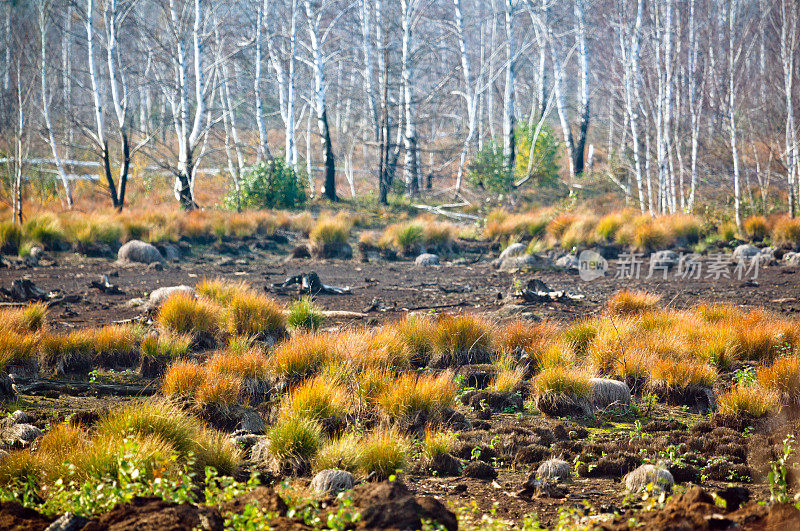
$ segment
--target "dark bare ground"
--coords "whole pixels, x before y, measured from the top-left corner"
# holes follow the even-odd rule
[[[54,305],[50,311],[50,328],[60,331],[136,318],[143,314],[141,309],[126,304],[133,297],[144,297],[155,288],[183,284],[193,285],[207,276],[244,280],[285,302],[297,298],[297,293],[273,290],[268,287],[292,275],[315,271],[326,284],[352,287],[352,293],[344,295],[320,295],[315,299],[323,309],[362,312],[370,306],[378,306],[364,318],[328,320],[326,326],[365,326],[402,317],[408,310],[465,311],[480,312],[498,320],[520,316],[568,322],[600,312],[607,298],[621,289],[635,289],[660,294],[664,303],[677,309],[690,307],[701,301],[732,303],[746,308],[762,307],[788,316],[800,311],[800,271],[783,265],[761,268],[756,283],[735,279],[660,279],[622,280],[609,277],[585,283],[575,274],[553,271],[507,273],[496,270],[490,262],[493,257],[487,247],[473,246],[475,252],[443,260],[442,265],[425,268],[415,267],[412,261],[372,262],[300,259],[286,261],[289,247],[272,252],[257,250],[235,257],[212,254],[205,247],[195,246],[192,256],[168,264],[160,271],[143,266],[120,265],[108,259],[85,258],[68,252],[57,256],[57,265],[14,270],[0,269],[0,286],[8,287],[13,279],[28,278],[44,291],[55,290],[80,296],[78,302]],[[584,511],[586,501],[597,512],[621,507],[624,495],[620,477],[580,478],[568,485],[566,498],[525,498],[514,495],[536,464],[515,464],[510,453],[493,462],[500,475],[495,481],[460,477],[442,478],[408,472],[406,480],[415,495],[432,495],[454,508],[460,508],[478,523],[481,514],[493,512],[496,518],[517,521],[535,512],[544,525],[553,524],[564,506]],[[8,410],[21,409],[35,412],[39,425],[80,411],[100,411],[137,398],[60,395],[57,399],[23,395],[3,406]],[[583,301],[523,304],[509,295],[515,285],[524,285],[530,278],[538,278],[555,290],[567,290],[584,295]],[[482,440],[489,444],[515,426],[551,428],[559,422],[528,412],[520,414],[494,413]],[[635,429],[632,419],[624,422],[589,425],[589,438],[578,442],[583,445],[593,439],[628,440]],[[678,418],[690,427],[707,419],[679,408],[657,406],[652,417],[665,420]],[[110,296],[88,286],[89,282],[114,271],[119,275],[110,279],[126,294]],[[753,483],[746,484],[755,500],[768,500],[769,493],[763,477],[753,477]],[[721,481],[709,479],[702,483],[707,490],[722,488],[741,479],[732,476]],[[471,420],[477,420],[474,413],[461,405],[459,409]],[[561,455],[572,463],[581,449]],[[716,454],[713,446],[701,451],[708,460]]]

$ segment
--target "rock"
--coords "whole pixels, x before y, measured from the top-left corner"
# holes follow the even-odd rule
[[[784,253],[782,260],[787,264],[793,266],[800,266],[800,253],[792,251],[790,252]]]
[[[118,251],[118,260],[122,262],[132,263],[142,263],[147,264],[164,262],[164,258],[155,246],[138,240],[131,240],[124,244]]]
[[[177,285],[179,286],[162,287],[156,289],[150,293],[148,304],[151,309],[158,309],[164,301],[176,293],[187,295],[193,298],[196,297],[196,290],[192,287],[185,285]]]
[[[469,462],[462,472],[462,476],[479,479],[492,480],[497,478],[498,474],[496,470],[489,464],[481,460],[474,460]]]
[[[9,417],[11,424],[29,424],[32,422],[32,418],[25,412],[21,410],[15,410]]]
[[[555,261],[554,265],[558,268],[568,270],[577,270],[579,267],[579,260],[577,256],[571,254],[567,254],[562,256]]]
[[[316,258],[325,259],[335,259],[350,260],[353,256],[352,246],[346,242],[329,242],[321,245],[315,244],[311,246],[311,255]]]
[[[134,530],[145,531],[191,529],[201,529],[211,531],[222,530],[225,522],[217,509],[209,506],[199,506],[187,503],[180,504],[172,502],[168,502],[156,497],[138,497],[133,498],[131,502],[118,504],[110,511],[104,514],[97,520],[91,522],[84,527],[82,531],[93,531],[106,530],[113,531]]]
[[[627,411],[631,401],[631,393],[630,389],[626,383],[616,380],[604,378],[592,378],[588,380],[591,386],[589,401],[595,409],[606,410],[612,408],[622,412]]]
[[[252,446],[250,452],[250,459],[253,464],[265,466],[269,465],[272,459],[272,455],[269,446],[269,439],[266,437],[260,437]]]
[[[13,449],[19,449],[28,447],[34,441],[43,434],[40,429],[30,424],[14,424],[0,431],[0,440],[5,447]]]
[[[88,519],[70,512],[67,512],[53,522],[50,526],[46,528],[46,531],[77,531],[84,528],[84,527],[89,521]]]
[[[257,435],[261,435],[266,433],[267,427],[261,415],[256,410],[249,408],[243,408],[243,409],[240,415],[240,421],[237,427],[237,431],[239,431]]]
[[[562,481],[570,478],[571,470],[570,464],[563,460],[555,458],[551,458],[541,463],[537,469],[533,474],[533,477],[541,479],[550,480]],[[529,475],[529,480],[532,478]]]
[[[654,492],[670,492],[674,482],[673,476],[667,469],[650,464],[641,465],[641,466],[629,473],[624,478],[624,483],[628,491],[633,493],[640,492],[646,488],[651,484]]]
[[[650,256],[650,267],[663,271],[673,267],[678,264],[680,257],[675,251],[669,250],[662,250],[654,253]]]
[[[772,247],[765,247],[760,249],[758,254],[756,258],[761,266],[772,264],[776,262],[775,252],[776,250]]]
[[[518,257],[526,254],[527,248],[526,244],[518,243],[513,244],[509,245],[506,249],[502,251],[495,263],[496,267],[497,266],[501,265],[507,258]]]
[[[527,254],[520,256],[514,256],[504,259],[499,265],[499,269],[502,271],[512,271],[530,269],[543,269],[546,264],[545,260],[535,255]]]
[[[413,497],[407,487],[398,481],[387,482],[361,484],[354,489],[353,496],[353,505],[361,510],[361,520],[358,525],[357,529],[394,529],[398,530],[421,529],[423,520],[429,520],[438,524],[449,531],[457,531],[458,523],[455,514],[433,497]]]
[[[240,449],[247,454],[258,441],[264,437],[262,436],[246,433],[238,434],[236,433],[230,437],[230,442],[235,446]]]
[[[434,265],[439,265],[439,258],[436,254],[424,253],[418,256],[415,260],[415,265],[421,267],[426,267]]]
[[[354,485],[354,478],[351,473],[343,470],[333,469],[327,469],[321,471],[315,475],[310,484],[310,488],[318,494],[323,495],[329,494],[334,495],[338,494],[339,492],[352,489]]]
[[[734,261],[744,260],[744,261],[748,262],[759,254],[759,249],[751,244],[743,244],[736,247],[733,252],[732,257]]]

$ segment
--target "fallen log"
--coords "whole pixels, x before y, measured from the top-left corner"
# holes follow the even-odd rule
[[[50,392],[75,396],[86,395],[142,396],[150,396],[156,394],[160,388],[153,383],[145,384],[103,383],[41,378],[25,378],[15,377],[14,389],[20,394],[33,395],[40,395]]]

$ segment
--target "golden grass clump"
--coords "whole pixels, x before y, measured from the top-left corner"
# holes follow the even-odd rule
[[[363,454],[361,438],[357,433],[348,432],[336,438],[327,440],[319,449],[313,461],[313,467],[315,471],[319,471],[329,469],[337,469],[355,473],[359,470]]]
[[[493,345],[494,327],[490,321],[484,317],[472,314],[461,314],[457,315],[444,315],[438,320],[434,343],[434,350],[440,357],[455,360],[466,357],[468,359],[480,358],[491,352]]]
[[[200,404],[213,404],[227,407],[238,403],[242,394],[242,381],[239,377],[228,374],[216,374],[212,375],[206,372],[206,376],[202,383],[198,386],[195,392],[195,400]]]
[[[176,361],[169,365],[164,375],[162,383],[162,391],[165,396],[184,397],[193,397],[198,389],[202,384],[206,377],[206,371],[205,367],[194,361]]]
[[[406,337],[395,327],[391,326],[385,326],[378,329],[366,339],[365,346],[367,350],[366,354],[372,363],[378,366],[397,370],[408,367],[411,364],[412,352]]]
[[[607,242],[613,242],[618,231],[625,223],[625,218],[622,213],[613,212],[602,217],[597,223],[595,230],[598,237]]]
[[[633,236],[633,244],[636,249],[643,252],[652,252],[666,247],[670,242],[670,235],[667,228],[659,221],[653,220],[639,225],[635,230]]]
[[[394,428],[379,428],[363,437],[361,443],[361,449],[360,470],[365,474],[375,473],[376,479],[386,479],[405,467],[409,460],[411,452],[411,445],[408,439]]]
[[[723,324],[709,324],[698,328],[690,337],[690,344],[695,355],[701,360],[723,370],[728,368],[732,362],[741,357],[740,342],[737,342],[737,335],[732,328]]]
[[[244,379],[263,380],[267,379],[270,372],[269,361],[266,355],[257,347],[252,347],[246,351],[237,353],[217,351],[210,357],[205,366],[207,371],[210,376],[221,375],[229,375]]]
[[[663,220],[667,228],[670,242],[678,241],[681,243],[693,244],[698,242],[702,234],[702,225],[699,219],[695,216],[683,214],[674,214],[669,216],[665,216],[659,219]]]
[[[214,301],[222,305],[227,305],[235,295],[252,294],[256,293],[252,289],[250,285],[245,282],[235,282],[219,278],[211,280],[205,278],[195,286],[198,294]]]
[[[621,290],[608,299],[606,306],[606,310],[612,315],[617,315],[622,316],[633,315],[655,310],[661,298],[659,295],[639,291]]]
[[[271,335],[283,336],[287,322],[282,305],[273,299],[259,294],[251,293],[239,293],[233,295],[226,306],[226,325],[229,332],[234,335],[260,337]]]
[[[585,354],[599,332],[599,324],[597,320],[591,319],[586,319],[571,324],[560,331],[560,339],[570,345],[576,354],[581,355]]]
[[[588,216],[579,219],[572,223],[564,232],[560,240],[561,247],[566,250],[570,250],[577,247],[591,245],[598,242],[599,239],[596,232],[597,219],[592,216]]]
[[[290,378],[305,378],[317,372],[324,364],[333,360],[337,347],[330,334],[315,332],[313,333],[303,333],[296,335],[290,339],[277,345],[270,355],[270,364],[275,375]]]
[[[337,243],[346,243],[350,233],[351,227],[349,222],[341,217],[331,217],[323,216],[317,222],[309,234],[309,239],[313,245],[321,246],[326,244]]]
[[[597,331],[594,338],[587,347],[586,354],[589,365],[595,374],[611,374],[620,362],[628,348],[636,341],[638,333],[636,323],[631,319],[620,319],[619,321],[612,319],[597,320]]]
[[[693,312],[700,317],[709,323],[732,322],[740,320],[743,316],[742,310],[730,304],[722,303],[700,303],[694,307]]]
[[[766,390],[757,386],[753,386],[737,385],[728,391],[720,395],[717,400],[719,413],[725,415],[742,416],[746,416],[754,418],[760,418],[772,413],[778,413],[780,404],[778,395],[774,392]]]
[[[7,308],[0,311],[0,330],[6,330],[20,334],[24,334],[42,332],[46,331],[47,327],[46,317],[47,311],[47,305],[41,302],[37,302],[21,308]]]
[[[487,217],[484,232],[484,236],[492,240],[537,238],[543,234],[549,222],[549,218],[546,213],[534,212],[511,214],[502,209],[494,209]]]
[[[546,232],[553,242],[560,242],[563,236],[572,224],[579,220],[579,216],[572,213],[561,213],[550,220],[546,227]]]
[[[409,316],[388,326],[395,328],[399,336],[406,345],[409,350],[412,362],[416,365],[423,365],[427,363],[433,351],[435,338],[437,331],[437,326],[433,319],[426,316]]]
[[[708,387],[712,387],[718,376],[716,370],[710,365],[703,363],[693,362],[689,360],[676,360],[663,358],[654,361],[651,370],[650,375],[651,383],[656,386],[676,389],[689,387],[690,385],[694,385]]]
[[[533,387],[534,393],[538,396],[542,396],[548,394],[563,394],[578,398],[588,396],[591,388],[589,381],[589,377],[585,372],[575,369],[570,369],[559,367],[550,367],[542,371],[533,381]]]
[[[648,378],[652,364],[654,360],[654,355],[646,349],[638,348],[630,348],[625,351],[624,355],[614,367],[613,375],[618,377],[630,384],[636,384],[644,381]]]
[[[794,247],[800,244],[800,219],[785,217],[780,217],[774,224],[772,232],[772,237],[773,243],[779,246],[783,246]]]
[[[767,219],[762,216],[750,216],[743,222],[744,234],[749,240],[757,242],[763,241],[769,234],[769,225]]]
[[[543,350],[558,337],[559,330],[556,325],[548,321],[543,321],[535,324],[524,320],[514,320],[500,327],[494,335],[494,344],[497,351],[504,354],[510,354],[518,349],[522,349],[531,356]]]
[[[135,356],[138,352],[138,343],[132,327],[128,325],[109,325],[101,328],[89,331],[90,338],[93,350],[96,354],[98,362],[102,365],[112,365],[118,363],[129,363]]]
[[[381,410],[389,417],[393,419],[398,419],[417,412],[423,412],[427,414],[433,414],[453,405],[458,388],[451,372],[443,372],[435,377],[426,375],[404,374],[398,377],[385,388],[377,397],[377,402]]]
[[[777,359],[770,365],[760,367],[757,371],[758,380],[761,386],[765,389],[779,393],[783,402],[789,404],[800,404],[800,356],[796,355],[782,357]]]
[[[496,393],[509,393],[518,390],[523,381],[523,370],[520,368],[511,369],[507,368],[501,368],[492,379],[488,387],[489,390]]]
[[[332,384],[318,377],[308,380],[294,389],[288,397],[283,400],[282,406],[289,416],[314,419],[319,421],[328,420],[337,422],[341,421],[349,410],[350,400],[346,389]]]
[[[278,420],[271,429],[268,436],[270,454],[277,460],[288,460],[306,462],[313,458],[323,443],[322,434],[322,428],[319,423],[308,417],[295,417],[281,414]]]
[[[182,293],[175,293],[163,302],[156,318],[156,322],[163,328],[179,333],[216,335],[220,328],[220,317],[224,311],[219,305],[208,299],[202,298],[195,298]]]
[[[151,358],[157,358],[161,357],[169,359],[176,359],[185,355],[188,351],[192,341],[192,336],[188,334],[180,334],[167,330],[161,332],[157,335],[153,334],[147,334],[141,339],[140,344],[141,351],[143,355]]]
[[[36,359],[37,349],[37,338],[31,334],[23,335],[9,331],[0,331],[0,369],[5,369],[10,366],[32,362]]]

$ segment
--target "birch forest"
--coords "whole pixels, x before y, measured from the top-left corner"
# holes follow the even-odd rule
[[[221,176],[233,185],[256,164],[278,158],[307,175],[310,194],[334,200],[370,194],[385,203],[388,193],[474,201],[482,190],[467,178],[476,156],[495,144],[513,178],[507,194],[538,192],[533,148],[523,171],[513,172],[524,130],[529,147],[548,134],[557,147],[557,182],[572,193],[591,185],[608,190],[630,206],[651,214],[692,212],[710,200],[731,209],[738,225],[746,213],[797,212],[800,163],[796,122],[800,4],[792,0],[384,0],[4,0],[0,6],[0,143],[5,197],[18,217],[26,181],[34,175],[51,180],[64,207],[71,208],[76,180],[96,179],[107,206],[124,209],[130,179],[169,179],[180,207],[198,208],[195,193],[213,176]]]

